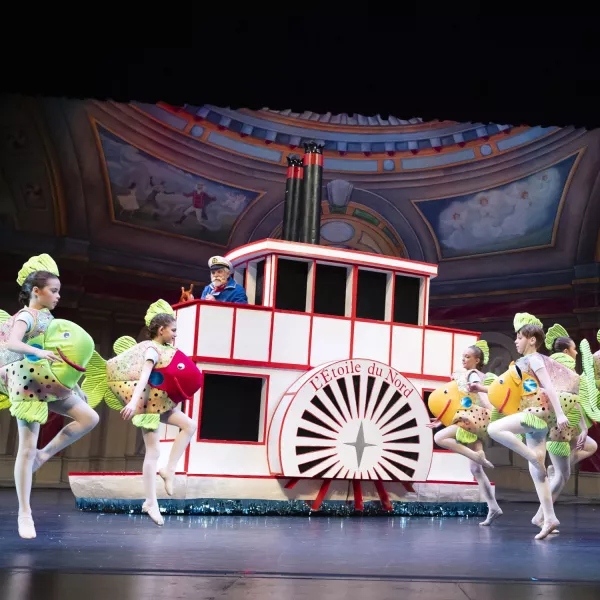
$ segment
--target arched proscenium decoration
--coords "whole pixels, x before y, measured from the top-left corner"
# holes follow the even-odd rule
[[[269,435],[269,453],[272,470],[280,469],[279,474],[293,479],[302,478],[368,480],[377,482],[394,481],[406,482],[426,480],[432,459],[433,445],[431,430],[427,428],[429,417],[421,396],[410,382],[399,372],[384,363],[366,359],[340,361],[316,368],[302,377],[300,385],[294,384],[283,398],[275,413]],[[271,458],[274,451],[279,456]]]

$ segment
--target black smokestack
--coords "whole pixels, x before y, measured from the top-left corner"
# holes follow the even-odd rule
[[[300,225],[299,216],[299,208],[301,200],[301,191],[304,171],[302,158],[294,156],[287,156],[288,165],[284,206],[284,211],[282,239],[289,241],[298,241]]]
[[[299,241],[312,244],[320,244],[321,194],[323,166],[323,146],[319,145],[315,141],[304,144],[305,152],[303,159],[304,169],[304,179],[302,187],[301,214],[301,233]]]

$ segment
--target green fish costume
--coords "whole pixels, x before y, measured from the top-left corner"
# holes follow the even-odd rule
[[[22,420],[44,424],[48,417],[48,402],[65,399],[71,395],[94,351],[94,342],[88,333],[73,322],[61,319],[55,319],[47,309],[40,310],[29,308],[24,308],[11,317],[8,313],[0,310],[0,409],[9,408],[12,415]],[[53,363],[47,360],[41,360],[33,354],[19,354],[8,349],[8,341],[15,324],[23,313],[27,313],[32,324],[22,341],[32,347],[51,351],[62,359]],[[17,283],[22,286],[29,274],[44,270],[59,277],[58,266],[49,255],[43,254],[31,258],[24,264],[17,277]]]
[[[53,363],[47,360],[41,360],[33,354],[17,355],[17,359],[0,366],[0,400],[5,406],[10,402],[10,411],[13,416],[22,420],[44,424],[49,416],[47,403],[68,398],[82,375],[94,351],[94,341],[88,333],[75,323],[61,319],[51,319],[47,324],[44,331],[37,331],[37,336],[29,338],[26,342],[30,346],[54,352],[61,360]],[[15,321],[15,317],[5,320],[0,331],[0,339],[7,338]]]

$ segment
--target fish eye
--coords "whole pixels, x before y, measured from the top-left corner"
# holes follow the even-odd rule
[[[63,338],[66,339],[70,338],[71,335],[70,332],[64,332],[63,334]]]
[[[448,390],[446,388],[444,391],[444,394],[448,394]]]
[[[502,378],[500,378],[499,381],[500,384],[504,384],[504,379]]]
[[[182,363],[180,363],[177,365],[177,369],[181,370],[185,369],[185,365]]]

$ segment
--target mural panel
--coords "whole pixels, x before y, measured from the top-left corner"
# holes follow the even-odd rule
[[[520,179],[489,189],[454,197],[412,201],[426,222],[436,242],[439,260],[452,259],[544,247],[553,245],[564,198],[582,151],[551,166]]]
[[[138,148],[96,123],[97,132],[106,167],[106,172],[111,192],[110,205],[113,221],[166,234],[180,236],[226,247],[236,221],[249,205],[263,194],[256,190],[237,187],[193,173],[169,163]]]

